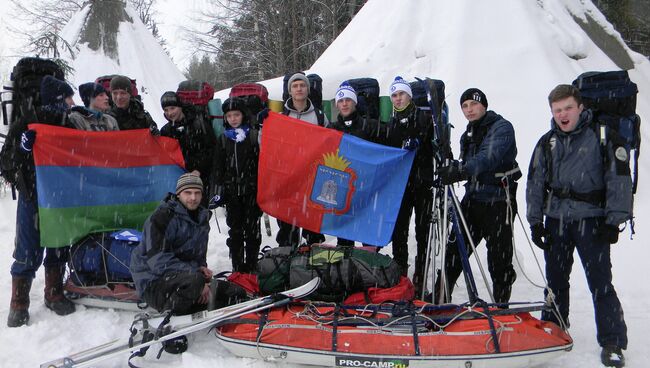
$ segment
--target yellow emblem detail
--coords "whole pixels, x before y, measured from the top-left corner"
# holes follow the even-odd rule
[[[351,162],[347,160],[343,157],[339,155],[339,149],[337,149],[335,153],[329,153],[323,154],[324,164],[325,166],[333,168],[341,171],[345,171],[348,166],[350,166]]]

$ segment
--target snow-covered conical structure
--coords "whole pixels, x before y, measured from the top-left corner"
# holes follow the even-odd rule
[[[122,1],[93,1],[87,3],[69,22],[62,31],[62,35],[74,49],[74,57],[68,60],[74,69],[74,74],[68,77],[75,87],[83,83],[94,80],[99,76],[113,74],[122,74],[136,80],[139,93],[145,106],[160,127],[165,123],[159,101],[161,94],[168,90],[176,90],[178,83],[185,78],[139,18],[136,12]],[[75,99],[80,104],[80,97]]]

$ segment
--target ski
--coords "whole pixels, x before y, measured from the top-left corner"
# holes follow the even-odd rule
[[[132,326],[132,335],[127,338],[114,340],[98,346],[61,358],[40,364],[40,368],[79,368],[92,366],[101,361],[127,353],[132,353],[156,344],[160,343],[210,327],[220,322],[247,314],[288,304],[295,299],[303,298],[316,290],[320,283],[320,278],[314,278],[309,282],[299,287],[282,292],[211,311],[203,311],[190,315],[168,317],[164,314],[149,315],[145,313],[136,316],[134,326],[138,322],[143,323],[143,328],[134,330]],[[160,336],[154,335],[159,330],[158,325],[169,319],[169,324],[164,326],[165,330],[172,332]],[[152,340],[143,341],[143,336],[147,333],[154,336]]]
[[[269,216],[267,213],[264,213],[263,215],[264,223],[266,231],[267,236],[271,238],[272,234]]]

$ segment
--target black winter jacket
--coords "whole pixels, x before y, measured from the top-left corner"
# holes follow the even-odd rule
[[[410,138],[417,138],[419,141],[409,178],[409,184],[431,186],[433,182],[433,147],[432,143],[433,133],[433,123],[430,111],[419,109],[411,103],[404,111],[394,111],[393,115],[389,124],[388,138],[386,144],[395,147],[401,148],[404,141]]]
[[[376,120],[359,117],[357,110],[349,116],[345,118],[339,114],[336,121],[330,123],[327,127],[372,142],[380,144],[387,144],[388,140],[388,126]]]
[[[205,185],[208,185],[211,172],[212,172],[212,161],[217,140],[213,128],[202,114],[189,109],[183,109],[185,117],[182,121],[174,123],[169,122],[162,127],[160,131],[161,136],[171,137],[178,140],[184,158],[187,172],[198,170]]]
[[[222,134],[217,141],[217,145],[214,155],[214,166],[211,180],[212,186],[211,195],[217,194],[228,197],[253,195],[256,196],[257,190],[258,166],[259,153],[258,130],[251,128],[248,133],[247,137],[241,142],[236,142]]]
[[[120,130],[143,129],[150,129],[157,134],[158,129],[156,124],[148,112],[145,111],[143,103],[135,98],[131,97],[129,104],[128,109],[121,109],[116,106],[112,106],[108,113],[116,119]]]

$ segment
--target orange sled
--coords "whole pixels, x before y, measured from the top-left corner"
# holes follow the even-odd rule
[[[571,337],[555,324],[538,320],[523,308],[517,309],[480,308],[467,306],[432,306],[418,301],[406,308],[397,304],[389,304],[348,307],[305,302],[260,313],[249,314],[222,324],[216,330],[217,337],[226,348],[238,356],[304,364],[341,367],[382,367],[386,368],[415,367],[454,367],[465,368],[488,367],[528,367],[541,364],[570,350],[573,344]]]

